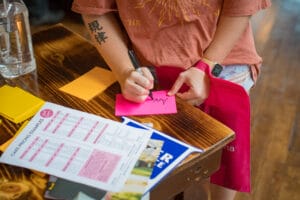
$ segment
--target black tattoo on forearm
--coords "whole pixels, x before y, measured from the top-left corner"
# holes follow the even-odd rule
[[[95,41],[99,43],[101,46],[101,44],[106,42],[106,40],[108,37],[106,36],[106,32],[103,31],[103,27],[101,26],[97,20],[95,20],[93,21],[89,23],[88,22],[88,27],[90,31],[93,35],[95,39]]]

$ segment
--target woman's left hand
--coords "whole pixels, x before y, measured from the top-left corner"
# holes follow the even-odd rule
[[[190,104],[196,106],[197,106],[203,103],[208,96],[209,92],[209,78],[205,73],[205,72],[201,70],[194,67],[191,67],[185,71],[179,74],[179,75],[168,94],[169,95],[175,95],[175,94],[180,98],[186,101]],[[183,84],[185,84],[189,87],[188,91],[181,93],[179,91]]]

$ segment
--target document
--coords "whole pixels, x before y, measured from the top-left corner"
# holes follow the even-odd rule
[[[47,102],[43,106],[0,157],[0,162],[27,168],[39,171],[72,181],[82,183],[90,186],[109,191],[119,191],[123,186],[140,155],[145,148],[151,136],[151,131],[134,128],[122,123],[100,117],[95,115]]]

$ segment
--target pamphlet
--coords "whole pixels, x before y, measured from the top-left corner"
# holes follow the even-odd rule
[[[159,156],[155,164],[147,186],[144,194],[148,193],[158,183],[190,154],[194,152],[202,153],[203,150],[182,142],[159,131],[140,123],[126,117],[123,117],[123,123],[133,127],[149,130],[152,132],[151,139],[154,139],[163,141],[163,145]]]
[[[131,127],[119,122],[103,118],[99,116],[76,110],[48,102],[43,106],[7,148],[0,158],[0,162],[31,169],[39,171],[72,181],[82,183],[96,188],[115,192],[121,190],[140,155],[145,148],[151,136],[151,131]]]

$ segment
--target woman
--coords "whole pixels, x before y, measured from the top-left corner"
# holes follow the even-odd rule
[[[116,76],[121,87],[123,96],[129,100],[136,102],[144,102],[154,85],[154,79],[152,74],[146,66],[154,66],[159,80],[159,86],[169,90],[168,95],[176,95],[191,104],[197,106],[204,107],[209,95],[213,90],[211,83],[218,77],[239,84],[249,91],[257,77],[262,60],[256,51],[249,20],[253,14],[270,6],[270,0],[243,0],[239,1],[233,0],[184,0],[180,1],[170,0],[75,0],[72,7],[74,11],[82,14],[85,24],[97,49]],[[217,183],[212,186],[212,199],[218,199],[219,193],[222,199],[233,199],[236,190],[246,192],[250,190],[250,180],[236,185],[229,183],[232,171],[224,176],[213,178],[212,182]],[[128,55],[128,50],[133,48],[142,66],[142,74],[136,71]],[[250,174],[250,163],[246,163],[247,175]],[[239,130],[234,131],[239,135]]]

